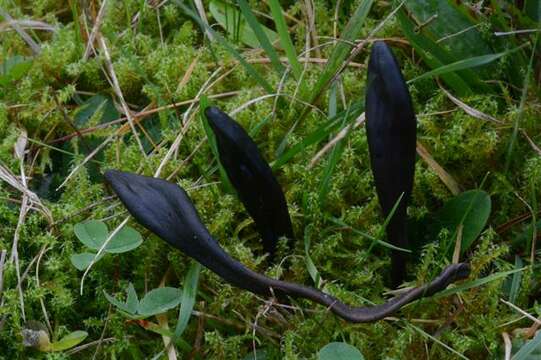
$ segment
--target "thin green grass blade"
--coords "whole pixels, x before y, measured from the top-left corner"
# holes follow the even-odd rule
[[[540,33],[538,32],[536,35],[532,49],[532,51],[526,74],[525,75],[519,107],[517,116],[516,116],[513,128],[513,132],[509,144],[506,156],[505,167],[505,174],[507,174],[509,170],[511,163],[514,147],[515,142],[518,135],[519,126],[523,116],[525,104],[528,96],[528,91],[533,68],[534,66],[534,61],[538,43]]]
[[[518,294],[520,290],[520,286],[522,278],[522,273],[520,272],[516,272],[518,273],[513,274],[508,298],[510,302],[514,304],[515,303],[518,296]],[[519,257],[521,256],[516,255],[515,258],[515,269],[518,269],[524,266],[521,258]]]
[[[199,280],[199,274],[202,266],[197,262],[193,261],[192,262],[185,278],[182,293],[182,297],[178,320],[175,329],[173,341],[174,342],[179,339],[186,328],[190,319],[195,302]]]
[[[302,67],[297,57],[296,51],[293,44],[289,34],[289,30],[285,21],[280,4],[278,0],[269,0],[268,4],[269,4],[271,10],[271,14],[274,20],[276,28],[280,38],[280,43],[284,50],[291,66],[293,74],[297,80],[301,79],[302,71]]]
[[[445,64],[456,62],[456,59],[450,56],[450,54],[431,40],[414,30],[414,26],[408,17],[405,10],[400,10],[397,15],[401,28],[412,46],[426,63],[433,69],[445,66]],[[454,91],[462,96],[472,94],[473,91],[468,82],[465,81],[459,74],[451,73],[447,73],[442,76],[443,79]]]
[[[304,240],[305,260],[307,269],[313,281],[316,288],[320,288],[321,282],[321,277],[309,253],[310,244],[311,240],[310,240],[313,227],[311,223],[305,229],[304,236]]]
[[[470,359],[466,357],[437,338],[424,331],[424,330],[410,323],[406,325],[412,328],[424,336],[438,344],[462,359],[468,360]]]
[[[219,154],[215,137],[213,132],[209,124],[204,111],[209,105],[209,101],[207,97],[203,95],[200,100],[200,116],[203,126],[206,135],[212,152],[215,158],[218,162],[218,167],[220,175],[221,181],[227,193],[234,193],[233,187],[228,177],[226,172],[221,163],[219,159]]]
[[[214,37],[234,58],[238,60],[248,74],[250,74],[258,84],[264,88],[268,93],[273,93],[274,91],[272,87],[259,73],[254,67],[245,60],[242,56],[224,37],[202,21],[199,16],[195,13],[180,0],[175,0],[178,6],[201,27],[205,31],[210,32]]]
[[[342,32],[339,40],[334,48],[332,53],[315,86],[308,101],[309,103],[313,103],[317,100],[341,67],[343,63],[349,55],[352,48],[352,44],[359,38],[364,22],[375,0],[363,0],[352,15],[346,26]]]
[[[451,295],[456,294],[469,289],[478,287],[490,282],[502,279],[512,274],[524,271],[527,267],[522,267],[522,268],[506,271],[496,273],[483,278],[465,282],[451,288],[442,291],[434,295],[433,298],[435,299]]]
[[[261,25],[252,11],[246,0],[238,0],[239,7],[244,17],[256,36],[258,40],[261,47],[262,47],[269,58],[273,67],[278,74],[281,74],[285,70],[284,67],[280,61],[278,55],[266,34]]]
[[[327,165],[324,172],[323,179],[319,187],[319,199],[320,207],[323,207],[328,193],[329,192],[331,179],[337,164],[344,150],[345,146],[345,141],[353,128],[350,127],[345,137],[338,142],[334,147],[331,152]],[[336,113],[336,88],[334,85],[331,90],[330,107],[329,115],[333,114],[334,117]],[[348,117],[348,113],[347,112],[342,123],[341,129],[347,126],[346,121]],[[349,106],[347,110],[349,112]]]
[[[415,78],[408,81],[408,84],[423,79],[427,78],[455,72],[461,70],[473,68],[488,64],[498,59],[508,55],[517,51],[521,49],[528,44],[524,44],[524,45],[502,52],[494,54],[490,54],[479,56],[474,57],[467,59],[457,61],[437,68],[431,71],[425,73]]]
[[[327,217],[327,221],[328,220],[340,226],[345,227],[349,229],[356,234],[366,238],[374,243],[376,243],[382,246],[390,249],[404,252],[408,253],[412,253],[412,251],[408,249],[398,247],[394,245],[384,241],[376,238],[368,234],[350,226],[345,223],[339,219],[331,217]]]
[[[531,340],[526,342],[520,349],[511,359],[514,360],[523,360],[532,359],[528,357],[531,354],[536,350],[538,350],[541,346],[541,331],[538,331],[535,337]]]
[[[288,150],[283,153],[278,159],[274,161],[271,167],[274,171],[285,164],[296,155],[304,151],[309,147],[319,142],[341,127],[342,121],[347,113],[348,117],[346,123],[348,123],[358,115],[363,104],[355,104],[350,107],[350,111],[345,111],[339,114],[334,118],[329,120],[318,128],[318,129],[307,136],[300,142],[296,144]]]

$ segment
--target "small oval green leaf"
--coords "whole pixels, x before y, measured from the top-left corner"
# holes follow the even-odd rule
[[[108,230],[106,224],[100,221],[94,220],[90,220],[85,222],[76,224],[74,227],[75,234],[80,241],[85,245],[91,249],[98,250],[107,238],[108,234]]]
[[[331,342],[323,347],[318,354],[318,360],[364,360],[363,356],[359,350],[353,346],[343,342]]]
[[[491,200],[489,194],[481,190],[470,190],[460,194],[446,203],[434,216],[435,224],[439,229],[446,228],[456,237],[459,226],[463,224],[461,250],[461,254],[468,250],[474,241],[479,235],[485,226],[491,211]]]
[[[73,265],[79,270],[82,271],[86,270],[96,255],[95,253],[83,252],[84,253],[73,254],[70,256],[70,260]],[[98,261],[102,258],[104,254],[101,254],[96,261],[97,262]]]
[[[77,345],[83,341],[89,334],[85,331],[74,331],[64,337],[58,341],[50,344],[50,351],[61,351],[69,349]]]
[[[143,241],[142,237],[138,231],[129,226],[124,226],[110,241],[105,250],[106,252],[111,253],[122,253],[130,251],[140,246]]]
[[[163,287],[161,288],[154,289],[147,293],[144,298],[140,302],[138,308],[138,314],[146,317],[162,313],[179,305],[181,301],[182,290],[170,287]]]

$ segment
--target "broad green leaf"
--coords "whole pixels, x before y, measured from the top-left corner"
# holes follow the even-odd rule
[[[119,114],[115,107],[111,97],[97,94],[88,99],[79,107],[74,116],[74,122],[77,127],[85,126],[92,117],[99,115],[99,123],[108,122],[119,118]]]
[[[279,35],[280,41],[281,46],[285,51],[290,64],[294,75],[297,80],[301,79],[303,69],[297,57],[296,51],[292,41],[290,37],[290,32],[285,21],[282,8],[278,0],[269,0],[268,2],[275,25]]]
[[[112,305],[116,307],[120,310],[130,315],[136,315],[136,311],[132,311],[133,309],[132,304],[128,305],[128,303],[125,303],[108,294],[107,292],[103,291],[106,298]]]
[[[84,331],[74,331],[64,337],[58,341],[50,344],[50,351],[56,352],[57,351],[63,351],[71,348],[77,345],[83,341],[88,335],[88,333]]]
[[[441,229],[446,228],[453,234],[452,239],[456,238],[459,226],[463,224],[461,250],[462,254],[469,249],[473,242],[479,235],[485,226],[491,211],[491,200],[489,195],[485,192],[481,190],[471,190],[462,193],[447,202],[434,216],[434,224],[435,228],[432,233],[437,234]]]
[[[28,71],[32,65],[32,59],[26,58],[19,55],[15,55],[4,60],[4,62],[0,66],[0,86],[7,86],[10,82],[15,81],[23,77]]]
[[[143,241],[142,237],[138,231],[133,228],[129,226],[125,226],[117,232],[109,242],[104,250],[109,253],[122,253],[130,251],[136,248],[141,245]]]
[[[364,360],[362,353],[358,349],[353,346],[343,342],[331,342],[323,347],[318,354],[318,360]]]
[[[98,250],[108,237],[108,232],[106,224],[100,221],[94,220],[90,220],[82,223],[79,223],[74,226],[74,231],[78,239],[85,245],[91,249]]]
[[[82,271],[86,270],[96,255],[95,253],[83,252],[84,253],[73,254],[70,256],[70,260],[73,266],[75,266],[78,270]],[[104,253],[102,253],[95,262],[99,261],[104,255]]]
[[[127,290],[126,309],[127,307],[129,313],[135,314],[137,311],[139,305],[139,301],[136,292],[132,283],[130,282]]]
[[[181,301],[182,291],[176,288],[168,287],[160,287],[152,290],[146,294],[139,304],[138,309],[138,314],[146,317],[158,314],[163,313],[179,305]]]
[[[230,34],[234,36],[238,34],[239,40],[245,44],[253,48],[257,48],[261,46],[259,38],[262,35],[255,32],[252,26],[252,20],[251,18],[247,25],[246,17],[241,17],[241,13],[233,5],[217,0],[211,0],[209,7],[210,12],[216,21]],[[278,34],[272,30],[260,24],[255,20],[266,38],[268,43],[275,43],[278,39]]]
[[[526,0],[524,6],[524,12],[532,19],[538,22],[541,22],[541,0]]]
[[[175,330],[175,339],[179,339],[186,328],[190,319],[195,302],[199,280],[199,274],[202,266],[196,261],[192,261],[191,265],[185,278],[182,292],[181,303],[178,320]]]
[[[268,360],[269,358],[267,354],[267,350],[263,349],[255,349],[255,355],[253,350],[252,350],[241,360]]]

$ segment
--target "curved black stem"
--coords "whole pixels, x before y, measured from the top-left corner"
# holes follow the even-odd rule
[[[366,127],[372,171],[379,200],[385,217],[389,215],[397,201],[403,196],[386,228],[388,239],[392,244],[405,249],[409,247],[406,225],[407,216],[406,212],[413,186],[416,148],[416,120],[409,92],[397,62],[393,55],[391,49],[383,42],[379,41],[374,43],[371,53],[368,68],[368,81],[366,97]],[[393,250],[391,256],[392,267],[391,274],[393,288],[403,282],[406,271],[406,253],[401,251]]]
[[[106,179],[127,209],[137,221],[167,242],[202,264],[231,284],[235,286],[263,296],[288,296],[308,299],[327,307],[335,314],[350,322],[369,322],[378,320],[390,315],[406,304],[422,297],[426,297],[446,288],[449,284],[457,280],[466,278],[469,274],[469,265],[465,263],[451,265],[444,269],[441,274],[428,284],[411,290],[380,305],[368,307],[352,307],[329,295],[316,289],[293,283],[272,279],[249,269],[239,262],[230,257],[210,234],[199,218],[197,212],[185,191],[175,184],[160,179],[112,170],[105,172]]]
[[[271,257],[274,255],[279,237],[286,236],[290,244],[293,239],[293,231],[285,197],[281,187],[274,176],[270,167],[260,153],[256,144],[241,126],[219,109],[215,107],[206,107],[205,114],[216,138],[220,161],[227,173],[229,179],[235,188],[240,199],[247,211],[253,219],[262,238],[265,251],[270,253]]]

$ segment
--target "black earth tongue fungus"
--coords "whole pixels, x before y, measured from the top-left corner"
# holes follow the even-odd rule
[[[407,216],[406,212],[411,194],[413,184],[416,150],[416,119],[408,89],[400,70],[399,66],[391,50],[384,42],[378,41],[373,44],[368,67],[368,82],[365,107],[366,113],[366,129],[370,155],[371,166],[379,200],[384,216],[388,216],[399,199],[403,196],[386,229],[388,241],[399,248],[409,249],[406,226]],[[403,282],[406,269],[407,253],[393,249],[391,257],[391,283],[394,288]]]
[[[196,260],[234,286],[247,290],[258,295],[283,297],[304,298],[325,306],[335,314],[350,322],[372,322],[390,315],[406,304],[420,298],[429,296],[444,289],[451,283],[457,280],[466,278],[469,274],[469,265],[464,263],[454,264],[447,267],[431,283],[410,290],[380,305],[368,307],[352,307],[331,296],[316,289],[293,283],[272,279],[249,269],[229,256],[209,233],[203,224],[186,192],[177,185],[164,180],[109,169],[105,174],[105,178],[132,216],[141,224],[170,244]]]
[[[260,153],[256,144],[241,126],[218,108],[214,107],[206,107],[205,114],[216,138],[220,161],[246,210],[253,219],[263,240],[264,250],[273,256],[275,252],[279,237],[287,237],[290,245],[293,238],[292,225],[285,197],[281,187],[274,176],[270,167]]]

